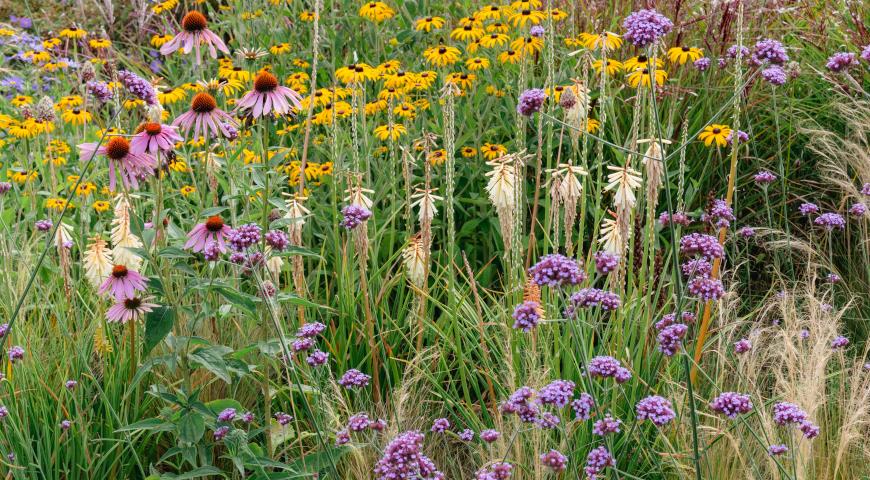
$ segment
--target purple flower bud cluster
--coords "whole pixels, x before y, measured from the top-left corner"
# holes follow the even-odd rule
[[[773,418],[775,423],[783,427],[797,425],[803,434],[805,438],[810,439],[815,438],[820,432],[820,428],[808,419],[808,414],[801,408],[797,405],[789,402],[780,402],[774,405],[773,412]]]
[[[260,241],[261,237],[261,227],[253,223],[243,225],[231,230],[227,236],[227,240],[232,249],[238,252],[243,252]]]
[[[769,446],[768,451],[769,456],[778,456],[784,454],[788,452],[788,447],[783,444],[775,444]]]
[[[788,74],[780,67],[775,65],[766,68],[762,70],[761,75],[764,80],[770,84],[774,86],[782,86],[787,82],[788,78]]]
[[[18,361],[23,359],[25,352],[24,348],[20,346],[12,346],[8,352],[8,357],[11,363],[15,363]]]
[[[538,38],[542,37],[545,33],[545,29],[541,26],[539,25],[535,25],[530,28],[529,32],[530,36]]]
[[[849,212],[851,216],[860,218],[865,216],[867,212],[867,208],[866,204],[860,202],[856,202],[850,207]]]
[[[845,220],[840,214],[829,212],[820,215],[814,220],[814,224],[823,228],[829,232],[833,231],[836,228],[841,230],[845,229]]]
[[[750,55],[750,50],[747,46],[742,46],[738,47],[736,44],[729,47],[726,52],[726,58],[730,60],[739,58],[742,59]]]
[[[619,418],[613,418],[610,414],[606,414],[605,417],[595,422],[593,425],[592,433],[601,437],[614,433],[619,433],[622,422]]]
[[[585,280],[586,276],[577,261],[560,254],[548,254],[541,258],[536,264],[529,268],[528,272],[533,282],[539,286],[562,287],[569,285],[573,286],[579,284]]]
[[[539,390],[537,400],[541,405],[551,405],[557,408],[563,408],[568,405],[574,395],[575,383],[567,380],[554,380]]]
[[[451,425],[447,418],[439,418],[434,420],[431,428],[431,432],[436,433],[443,433],[450,429]]]
[[[70,391],[71,391],[75,390],[78,385],[78,382],[74,380],[67,380],[65,383],[65,388]]]
[[[288,425],[293,419],[292,415],[282,412],[276,412],[273,416],[280,426],[284,426]]]
[[[705,258],[694,258],[685,262],[680,266],[683,274],[688,277],[703,276],[708,276],[712,271],[712,264]]]
[[[684,324],[678,323],[667,326],[660,331],[657,336],[658,350],[668,357],[672,356],[678,352],[682,345],[682,341],[688,331],[688,326]]]
[[[557,450],[552,449],[548,452],[540,455],[540,459],[543,465],[556,472],[561,472],[565,470],[567,466],[568,458]]]
[[[608,251],[599,251],[594,254],[594,256],[596,271],[600,274],[605,275],[614,271],[618,268],[619,262],[619,255]]]
[[[474,438],[475,432],[472,430],[467,428],[458,434],[459,439],[465,442],[469,442],[473,440]]]
[[[741,354],[745,353],[751,350],[752,344],[749,339],[743,338],[734,343],[734,349],[736,353]]]
[[[371,218],[372,212],[366,208],[358,205],[348,205],[343,208],[341,212],[343,217],[339,225],[348,230],[353,230]]]
[[[745,226],[738,230],[738,234],[741,238],[748,239],[754,237],[756,233],[755,229],[752,227]]]
[[[442,473],[438,471],[434,463],[427,456],[422,453],[423,434],[418,431],[408,431],[398,435],[390,441],[384,450],[383,455],[374,468],[374,472],[378,480],[410,480],[414,479],[433,480],[443,478]]]
[[[615,467],[615,462],[612,455],[605,446],[599,446],[588,453],[584,471],[587,476],[588,480],[597,480],[599,474],[601,474],[606,467]]]
[[[213,437],[215,441],[222,441],[227,435],[230,431],[230,427],[225,425],[219,427],[215,429],[213,433]]]
[[[672,214],[668,212],[662,212],[659,217],[659,221],[663,226],[667,226],[671,222],[678,225],[687,226],[691,225],[691,220],[687,214],[683,212],[675,212]]]
[[[122,70],[118,72],[118,78],[130,94],[150,105],[155,105],[159,104],[157,94],[150,82],[140,77],[134,73],[126,70]]]
[[[349,390],[355,388],[362,388],[368,386],[371,376],[363,373],[356,369],[350,369],[344,373],[342,377],[338,380],[338,384]]]
[[[643,48],[655,43],[665,35],[671,31],[674,25],[672,21],[663,15],[652,9],[643,9],[632,13],[624,19],[622,26],[625,31],[624,38],[636,47]]]
[[[676,316],[674,313],[670,313],[663,316],[660,321],[656,322],[655,327],[657,330],[661,330],[671,325],[676,324]],[[682,312],[681,317],[682,323],[692,324],[696,321],[696,317],[694,313],[688,312]]]
[[[775,174],[766,170],[762,170],[754,175],[754,182],[759,185],[768,185],[776,181],[777,177]]]
[[[536,394],[535,390],[527,386],[522,386],[513,393],[506,402],[501,405],[501,412],[507,414],[516,414],[524,423],[536,423],[539,419],[539,411],[538,405],[532,401]]]
[[[711,61],[708,57],[703,57],[693,62],[693,66],[699,71],[703,72],[709,69],[711,65]]]
[[[594,408],[594,400],[588,393],[582,392],[579,397],[570,403],[575,414],[575,418],[579,420],[587,420],[591,418],[591,415]]]
[[[313,339],[309,338],[302,338],[293,341],[291,345],[291,349],[293,353],[297,353],[310,350],[312,348],[313,348],[315,343]]]
[[[318,367],[324,365],[328,360],[329,354],[320,350],[316,349],[306,357],[306,362],[312,367]]]
[[[724,287],[720,279],[706,277],[694,277],[689,283],[687,289],[691,295],[703,301],[711,301],[721,299],[725,294]]]
[[[799,212],[802,216],[806,216],[817,213],[821,210],[816,204],[808,202],[804,202],[799,207]]]
[[[848,338],[844,336],[836,336],[831,342],[831,348],[837,350],[835,349],[840,349],[844,348],[849,345],[850,342]]]
[[[496,462],[488,467],[480,470],[476,474],[475,480],[508,480],[511,476],[513,467],[510,463],[504,462]]]
[[[684,236],[680,240],[680,253],[684,255],[691,256],[695,255],[710,260],[724,257],[724,248],[719,244],[718,239],[711,235],[696,233],[692,233]]]
[[[220,412],[217,416],[217,421],[227,423],[234,421],[236,419],[237,413],[236,409],[232,408],[226,408]]]
[[[42,232],[46,232],[50,230],[53,226],[53,222],[49,219],[42,219],[44,220],[39,220],[34,223],[36,230]]]
[[[748,412],[752,410],[753,406],[751,401],[749,395],[742,394],[735,392],[724,392],[715,398],[709,405],[712,410],[733,419],[740,415]]]
[[[106,83],[98,81],[89,81],[86,85],[86,91],[101,103],[105,104],[113,98],[113,92]]]
[[[625,383],[631,378],[631,374],[629,370],[622,366],[618,360],[609,356],[596,356],[590,360],[587,370],[592,377],[607,378],[613,377],[619,383]]]
[[[265,234],[265,239],[267,244],[273,249],[277,251],[284,251],[288,247],[290,242],[288,237],[286,233],[280,230],[271,230]]]
[[[751,62],[756,65],[761,65],[765,63],[770,63],[776,65],[780,65],[789,61],[789,57],[783,44],[777,40],[769,39],[765,39],[759,41],[755,44],[751,58]]]
[[[859,64],[856,54],[851,52],[838,52],[829,57],[826,66],[829,70],[836,73],[844,71]]]
[[[566,318],[574,318],[577,312],[577,309],[597,306],[606,311],[611,311],[617,309],[621,304],[621,300],[618,294],[597,288],[589,287],[581,290],[571,295],[569,299],[569,304],[565,309],[564,314]]]
[[[305,324],[298,329],[295,335],[296,337],[305,338],[313,338],[319,336],[326,329],[325,325],[319,322],[313,322]]]
[[[735,220],[732,208],[728,205],[726,201],[719,199],[715,199],[708,212],[702,215],[701,220],[706,222],[710,222],[719,228],[726,228],[730,226],[730,222]]]
[[[522,330],[527,333],[537,326],[542,316],[543,311],[539,302],[532,300],[527,300],[515,307],[512,317],[514,320],[513,328]]]
[[[870,63],[870,45],[866,45],[868,46],[863,47],[861,54],[861,58],[866,61]]]
[[[516,110],[520,114],[524,116],[530,116],[540,110],[547,97],[545,92],[543,89],[535,88],[533,89],[528,89],[521,93]]]
[[[866,183],[864,183],[860,192],[862,195],[870,197],[870,182]]]
[[[347,429],[352,432],[360,432],[365,430],[369,428],[371,421],[368,416],[365,412],[361,412],[351,416],[348,420]]]
[[[749,141],[749,137],[748,133],[741,130],[737,130],[737,138],[739,144],[747,143]],[[734,133],[733,129],[726,138],[726,143],[729,147],[732,143]]]
[[[669,423],[675,419],[676,415],[673,409],[671,402],[664,397],[653,395],[645,398],[638,402],[636,406],[636,417],[638,421],[649,420],[655,425],[660,427]]]
[[[484,442],[488,443],[492,443],[498,440],[501,434],[497,431],[492,429],[487,429],[480,432],[480,437]]]

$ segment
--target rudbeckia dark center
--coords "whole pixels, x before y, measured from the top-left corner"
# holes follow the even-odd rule
[[[107,142],[106,149],[106,153],[108,157],[114,160],[121,160],[129,154],[130,146],[129,141],[122,137],[113,137]]]
[[[197,11],[190,11],[183,17],[181,25],[184,30],[192,33],[201,31],[207,28],[207,19],[203,14]]]
[[[719,134],[721,133],[721,129],[717,128],[714,128],[712,131],[713,134]]]

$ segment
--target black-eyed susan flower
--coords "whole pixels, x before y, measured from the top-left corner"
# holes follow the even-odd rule
[[[186,197],[196,192],[196,188],[193,186],[189,185],[185,185],[179,189],[179,193],[183,196]]]
[[[93,202],[92,207],[95,211],[99,213],[103,213],[107,212],[110,208],[110,206],[109,202],[100,200],[101,201],[97,201]]]
[[[512,2],[510,6],[512,10],[533,9],[540,9],[542,6],[542,0],[518,0],[513,2]]]
[[[285,54],[290,52],[291,50],[290,44],[286,42],[282,42],[275,45],[272,45],[269,49],[270,53],[274,55],[280,55]]]
[[[555,22],[559,22],[567,18],[568,18],[568,13],[558,8],[553,8],[548,11],[550,18]]]
[[[352,84],[361,83],[366,81],[375,79],[378,74],[376,69],[365,63],[357,63],[342,67],[336,70],[336,76],[343,84]]]
[[[401,67],[401,62],[397,60],[393,59],[394,60],[388,60],[382,63],[376,67],[377,74],[381,76],[391,75],[399,71]]]
[[[381,99],[375,101],[366,103],[364,107],[365,115],[370,116],[382,111],[387,108],[388,104],[387,100],[379,100]]]
[[[458,22],[457,22],[459,26],[465,26],[482,27],[483,23],[480,18],[473,15],[469,16],[460,18]]]
[[[516,27],[524,27],[529,24],[534,25],[538,25],[546,18],[546,14],[542,11],[525,8],[517,11],[509,16],[509,22]]]
[[[47,50],[50,50],[55,48],[61,45],[62,41],[58,38],[56,37],[52,37],[54,38],[47,39],[42,41],[43,48]]]
[[[682,65],[686,63],[687,61],[692,63],[699,59],[703,56],[703,52],[701,49],[690,47],[674,47],[668,50],[667,55],[671,63]]]
[[[399,138],[407,133],[407,129],[401,124],[395,124],[391,127],[388,125],[382,125],[375,128],[374,133],[377,138],[382,141],[390,140],[391,141],[395,141]]]
[[[628,75],[627,80],[630,86],[636,88],[639,86],[650,87],[652,82],[652,72],[647,68],[642,68],[640,69],[635,69]],[[655,84],[659,86],[663,85],[667,78],[667,73],[663,70],[660,69],[655,71]]]
[[[593,134],[597,132],[600,128],[600,121],[591,118],[587,118],[586,123],[586,131],[589,133]]]
[[[722,147],[726,146],[728,137],[731,132],[730,126],[719,124],[712,124],[705,127],[703,131],[699,134],[698,139],[704,142],[705,146],[710,147],[715,141],[716,147]]]
[[[92,115],[85,110],[77,108],[72,108],[64,111],[61,117],[64,122],[71,125],[83,125],[92,122]]]
[[[437,78],[437,72],[431,71],[424,71],[418,73],[415,78],[414,88],[418,90],[425,90],[431,87],[434,83]]]
[[[555,103],[559,103],[562,94],[567,87],[563,86],[553,86],[555,87],[545,89],[545,92],[548,97],[552,98]]]
[[[480,38],[480,43],[483,47],[488,48],[500,47],[506,45],[509,40],[508,34],[501,33],[491,33]]]
[[[88,45],[93,49],[97,50],[101,50],[108,49],[111,45],[111,40],[104,38],[98,38],[94,39],[89,39]]]
[[[417,19],[414,24],[415,30],[420,31],[428,32],[442,28],[445,22],[445,18],[434,16]]]
[[[458,86],[460,89],[465,90],[471,87],[477,78],[475,74],[460,72],[455,72],[448,75],[446,81]]]
[[[620,48],[623,42],[622,38],[614,33],[605,31],[598,34],[590,33],[580,33],[579,40],[584,47],[591,50],[599,50],[603,48],[604,50],[608,51]]]
[[[505,96],[505,91],[501,89],[500,89],[494,85],[487,85],[485,89],[485,93],[488,95],[493,96],[497,98],[501,98]]]
[[[165,12],[173,10],[179,4],[178,0],[165,0],[158,3],[151,8],[154,14],[158,15]]]
[[[71,39],[84,39],[87,35],[87,31],[74,26],[67,28],[63,29],[59,32],[59,36],[64,38]]]
[[[172,40],[173,36],[169,34],[155,34],[150,38],[150,43],[153,47],[158,48],[162,46]]]
[[[187,98],[187,91],[182,88],[169,88],[164,90],[158,90],[157,94],[159,103],[165,106],[174,104]]]
[[[506,64],[516,64],[522,59],[523,55],[521,50],[509,49],[499,54],[498,57],[499,62]]]
[[[395,11],[383,2],[377,1],[373,2],[367,2],[359,9],[359,15],[371,21],[378,23],[390,19],[395,15]]]
[[[492,33],[500,33],[505,34],[509,33],[511,27],[507,24],[500,22],[495,22],[485,27],[486,32],[491,34]]]
[[[507,152],[507,148],[500,144],[492,144],[487,142],[481,147],[481,151],[483,154],[486,160],[493,160],[500,157],[505,155]]]
[[[450,36],[451,39],[462,41],[475,41],[482,37],[485,33],[483,29],[472,25],[466,25],[464,26],[458,27],[451,31]]]
[[[386,88],[378,92],[378,99],[386,101],[396,101],[400,100],[404,98],[406,93],[404,89]]]
[[[402,71],[399,71],[385,76],[384,81],[384,87],[390,88],[403,89],[413,85],[415,77],[413,73]]]
[[[490,62],[487,58],[483,57],[475,57],[468,59],[465,63],[467,68],[472,71],[476,71],[486,69],[490,67]]]
[[[504,7],[496,5],[488,5],[478,10],[475,15],[478,18],[483,21],[492,20],[500,20],[502,16],[507,14],[508,10]]]
[[[416,115],[416,107],[412,103],[406,102],[402,102],[393,109],[393,113],[398,116],[404,118],[413,119]]]
[[[307,22],[313,22],[317,17],[318,16],[314,13],[316,12],[308,11],[304,11],[300,13],[299,17],[300,21]]]
[[[31,105],[34,99],[30,96],[24,95],[18,95],[13,97],[10,101],[11,104],[16,107],[21,107],[27,105]]]
[[[523,54],[532,55],[542,50],[543,46],[543,39],[536,37],[530,35],[525,37],[519,37],[511,42],[510,47],[513,50],[521,51]]]
[[[637,69],[646,68],[649,64],[649,58],[645,55],[640,55],[627,59],[623,64],[623,68],[625,72],[630,72]],[[657,70],[664,68],[664,63],[662,59],[656,57],[655,61]]]
[[[225,78],[230,79],[237,80],[244,83],[249,82],[253,76],[251,72],[241,67],[237,66],[231,66],[233,67],[219,69],[218,72],[219,76]]]
[[[607,58],[606,61],[606,74],[611,77],[616,75],[623,69],[623,65],[621,62]],[[599,59],[593,62],[593,68],[595,69],[596,73],[600,74],[602,66],[602,60]]]
[[[437,149],[432,151],[428,154],[427,161],[433,166],[438,166],[442,165],[446,162],[447,156],[446,150],[442,149]]]
[[[97,187],[95,183],[89,181],[85,181],[80,183],[76,188],[75,194],[80,197],[86,197],[93,194],[97,191]]]
[[[431,64],[440,67],[450,65],[456,63],[460,58],[460,51],[454,47],[442,45],[431,47],[426,49],[423,53],[424,58]]]
[[[465,158],[472,158],[476,156],[477,155],[477,151],[478,150],[473,147],[469,146],[465,146],[460,149],[460,151],[461,155]]]
[[[70,95],[68,96],[61,97],[55,105],[55,109],[62,110],[77,107],[83,105],[83,98],[78,95]]]

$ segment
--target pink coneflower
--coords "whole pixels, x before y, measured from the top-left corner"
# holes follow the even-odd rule
[[[146,313],[150,312],[159,305],[147,303],[145,299],[137,297],[133,297],[122,300],[119,300],[116,304],[109,308],[107,312],[107,322],[112,323],[119,323],[124,324],[131,320],[137,321],[143,318]]]
[[[146,153],[155,155],[159,152],[167,152],[171,151],[176,143],[184,140],[176,131],[177,127],[162,124],[155,122],[146,122],[139,126],[138,133],[130,140],[130,151],[136,154],[142,154]]]
[[[172,126],[178,126],[186,133],[193,128],[194,132],[194,137],[198,138],[201,134],[207,140],[210,131],[213,135],[218,135],[222,134],[227,137],[231,136],[231,132],[226,124],[230,124],[234,123],[232,117],[224,111],[217,108],[217,103],[213,96],[205,92],[199,92],[192,98],[190,110],[177,117],[173,122]]]
[[[109,160],[109,190],[114,191],[119,178],[126,188],[138,188],[139,181],[143,180],[153,173],[156,163],[155,159],[149,155],[142,153],[134,153],[131,149],[131,143],[124,137],[111,137],[104,146],[96,143],[87,143],[78,145],[81,157],[88,159],[93,155],[105,155]]]
[[[194,252],[201,252],[210,244],[214,243],[222,254],[226,251],[225,238],[231,231],[230,226],[226,225],[220,216],[215,215],[210,217],[203,223],[197,224],[188,234],[188,240],[184,246],[185,249],[190,249]]]
[[[100,294],[110,291],[116,300],[120,301],[126,299],[133,298],[138,290],[143,292],[146,288],[146,280],[137,272],[129,269],[123,265],[114,265],[111,272],[99,289]]]
[[[254,79],[254,88],[240,99],[237,104],[237,110],[248,110],[254,118],[268,115],[273,112],[278,115],[284,115],[290,113],[292,109],[300,107],[301,96],[295,91],[278,83],[278,78],[266,71],[260,71]]]
[[[183,18],[181,23],[182,29],[172,40],[165,44],[160,49],[161,55],[167,55],[181,48],[185,54],[190,53],[191,48],[195,49],[196,55],[196,63],[198,66],[201,62],[200,44],[204,44],[208,46],[212,59],[217,57],[216,49],[228,55],[230,51],[220,37],[207,28],[208,22],[206,16],[198,11],[192,10],[187,13]]]

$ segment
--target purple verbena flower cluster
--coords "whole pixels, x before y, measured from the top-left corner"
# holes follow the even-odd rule
[[[826,66],[830,71],[837,73],[847,70],[852,67],[859,65],[859,63],[856,54],[851,52],[838,52],[829,57]]]
[[[371,376],[363,373],[356,369],[347,370],[338,381],[338,384],[346,388],[346,389],[361,388],[368,386]]]
[[[381,458],[375,466],[374,472],[378,480],[433,480],[442,478],[442,474],[437,469],[434,463],[422,453],[423,434],[418,431],[408,431],[398,435],[388,443]]]
[[[545,91],[539,88],[534,88],[523,91],[520,95],[518,103],[516,108],[518,113],[524,116],[530,116],[540,110],[547,97]]]
[[[343,208],[341,212],[343,217],[339,225],[348,230],[354,230],[372,217],[372,212],[366,208],[358,205],[348,205]]]
[[[740,415],[752,411],[753,405],[748,395],[735,392],[724,392],[715,398],[709,405],[712,410],[733,419]]]
[[[596,271],[600,274],[605,275],[614,271],[618,268],[619,262],[619,255],[608,251],[599,251],[594,254],[594,256]]]
[[[608,378],[612,377],[619,383],[626,383],[631,377],[631,373],[627,368],[623,367],[617,359],[609,356],[596,356],[590,360],[587,370],[592,377]]]
[[[532,300],[528,300],[516,306],[511,317],[514,319],[513,329],[522,329],[524,332],[528,332],[537,326],[542,316],[543,310],[539,302]]]
[[[674,420],[676,416],[670,401],[661,396],[653,395],[645,398],[638,402],[636,406],[636,417],[638,421],[649,420],[655,425],[661,427]]]
[[[643,48],[655,43],[665,35],[671,31],[674,25],[672,21],[660,13],[653,9],[643,9],[630,14],[625,18],[622,25],[625,31],[624,38],[636,47]]]
[[[541,258],[536,264],[529,268],[528,272],[533,282],[539,286],[560,287],[578,285],[587,278],[577,261],[560,254],[548,254]]]

